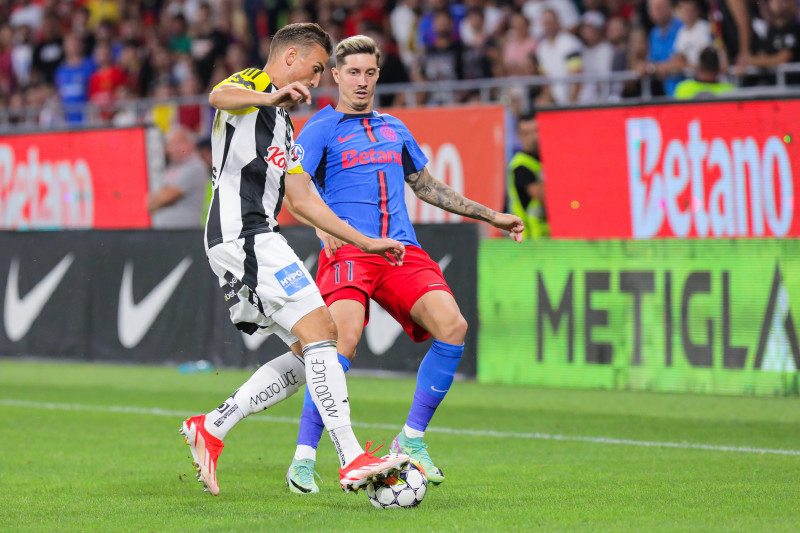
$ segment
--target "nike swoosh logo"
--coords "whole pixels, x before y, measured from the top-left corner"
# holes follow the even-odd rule
[[[340,136],[338,138],[339,143],[344,142],[349,139],[355,136],[357,134],[352,134],[344,138]]]
[[[137,304],[133,302],[133,262],[129,261],[125,264],[120,291],[120,296],[118,310],[118,334],[121,344],[126,348],[132,348],[139,344],[177,287],[192,262],[191,257],[185,257],[168,275]]]
[[[74,260],[74,254],[70,253],[63,258],[39,283],[22,298],[19,297],[18,277],[19,273],[19,259],[13,259],[10,266],[4,304],[4,323],[6,334],[10,341],[15,342],[23,338],[27,333],[47,302],[55,291]]]
[[[253,351],[260,347],[264,343],[268,336],[257,334],[249,335],[242,332],[241,335],[244,344],[247,349]],[[305,268],[311,272],[318,259],[318,254],[311,253],[303,262]]]
[[[444,393],[448,392],[449,389],[441,390],[437,389],[433,386],[430,386],[431,390],[436,391],[434,392]]]
[[[367,345],[372,353],[376,355],[382,355],[388,351],[394,344],[398,336],[403,332],[403,328],[392,316],[373,300],[370,300],[370,320],[364,331]],[[447,254],[438,261],[441,270],[444,271],[452,260],[452,254]]]

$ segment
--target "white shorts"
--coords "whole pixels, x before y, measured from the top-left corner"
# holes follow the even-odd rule
[[[214,246],[207,251],[210,266],[217,276],[230,310],[231,320],[237,328],[249,334],[257,333],[265,335],[277,334],[289,347],[299,340],[291,332],[292,328],[303,317],[312,311],[325,305],[313,278],[282,235],[275,233],[260,233]]]

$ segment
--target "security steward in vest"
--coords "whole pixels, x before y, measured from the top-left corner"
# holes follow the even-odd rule
[[[507,192],[510,212],[522,218],[525,225],[523,239],[536,239],[549,236],[549,229],[546,218],[542,169],[539,154],[539,146],[538,125],[535,115],[531,114],[521,115],[518,121],[518,134],[523,150],[514,155],[509,164],[507,178]]]

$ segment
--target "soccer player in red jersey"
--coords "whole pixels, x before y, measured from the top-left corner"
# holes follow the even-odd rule
[[[339,88],[339,102],[335,109],[329,106],[316,113],[304,127],[295,145],[296,154],[323,199],[337,216],[365,235],[377,238],[392,238],[405,244],[406,253],[402,267],[392,267],[319,230],[324,248],[320,255],[317,283],[338,328],[339,360],[345,370],[349,367],[369,314],[370,297],[375,300],[395,318],[414,341],[421,342],[433,336],[434,342],[419,366],[416,390],[406,423],[392,443],[390,451],[409,455],[422,464],[430,481],[436,484],[444,481],[444,474],[433,462],[423,441],[424,433],[435,411],[451,386],[457,366],[463,353],[467,324],[438,265],[419,246],[405,206],[404,191],[406,182],[419,198],[435,206],[460,215],[487,222],[508,232],[518,242],[522,240],[523,221],[515,215],[499,213],[468,199],[430,175],[426,167],[427,159],[406,126],[396,118],[373,110],[380,53],[374,41],[366,36],[355,36],[341,41],[335,50],[336,66],[332,73]],[[304,403],[296,453],[285,478],[290,490],[297,493],[319,492],[314,477],[317,445],[324,428],[317,410],[308,394]]]

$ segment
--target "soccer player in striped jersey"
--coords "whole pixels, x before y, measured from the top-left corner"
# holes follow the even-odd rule
[[[235,326],[246,333],[278,334],[292,349],[260,367],[253,376],[218,407],[207,414],[188,418],[181,427],[198,472],[198,478],[212,494],[218,495],[217,463],[226,433],[245,416],[265,409],[293,394],[306,381],[340,459],[340,484],[345,491],[356,490],[373,481],[392,475],[409,463],[409,456],[377,457],[361,448],[352,430],[346,382],[336,349],[337,329],[310,274],[279,232],[276,220],[284,197],[295,212],[360,250],[400,266],[405,246],[394,239],[367,237],[340,220],[308,187],[310,176],[304,173],[293,147],[293,126],[284,108],[310,99],[309,87],[316,87],[332,49],[329,35],[316,24],[292,24],[277,31],[271,43],[269,60],[263,71],[251,68],[231,76],[214,88],[208,100],[217,110],[212,131],[213,195],[206,226],[206,249],[212,271],[217,275]]]
[[[423,436],[430,420],[452,384],[456,369],[463,352],[467,324],[438,266],[419,246],[405,206],[404,189],[406,182],[419,198],[435,206],[460,215],[487,222],[510,233],[511,237],[520,243],[524,227],[522,220],[515,215],[499,213],[466,198],[430,175],[426,167],[427,159],[406,126],[398,118],[372,110],[379,69],[380,52],[372,38],[357,35],[341,41],[335,51],[336,66],[332,73],[339,87],[339,101],[336,108],[326,107],[311,118],[297,138],[296,151],[322,198],[341,219],[364,234],[377,238],[392,238],[405,243],[406,253],[403,266],[390,268],[334,236],[317,231],[325,248],[320,254],[317,282],[339,330],[338,348],[343,368],[348,368],[369,315],[369,300],[374,299],[396,319],[414,341],[420,342],[432,336],[435,340],[419,366],[416,390],[406,423],[393,442],[390,451],[409,455],[423,465],[429,481],[438,484],[444,481],[444,475],[430,457]],[[304,403],[296,452],[286,478],[290,491],[298,493],[313,493],[319,491],[314,479],[316,450],[324,426],[312,397],[308,395]]]

